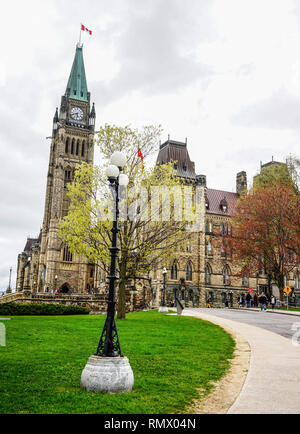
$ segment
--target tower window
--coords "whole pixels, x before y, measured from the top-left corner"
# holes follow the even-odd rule
[[[65,145],[65,153],[69,153],[69,137],[67,137]]]
[[[76,95],[76,90],[73,90],[74,95]]]
[[[76,149],[76,155],[79,155],[79,144],[80,144],[79,140],[77,140]]]
[[[65,246],[63,250],[63,261],[66,262],[72,262],[72,254],[69,249],[68,246]]]
[[[83,92],[81,92],[81,97],[83,97]]]
[[[71,171],[70,170],[66,170],[65,173],[65,181],[70,181],[71,179]]]
[[[85,154],[85,141],[82,142],[81,156],[84,156]]]
[[[75,141],[73,137],[71,144],[71,154],[74,154],[74,145]]]

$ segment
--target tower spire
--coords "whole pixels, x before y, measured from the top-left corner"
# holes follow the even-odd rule
[[[76,44],[76,50],[74,59],[65,94],[69,96],[69,98],[82,101],[88,101],[88,92],[84,65],[82,49],[82,44]]]

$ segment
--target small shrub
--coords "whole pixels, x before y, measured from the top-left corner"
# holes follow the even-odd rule
[[[90,309],[81,306],[71,305],[64,305],[52,303],[32,303],[24,304],[13,302],[7,303],[0,303],[0,315],[65,315],[84,314],[88,314],[90,311]]]

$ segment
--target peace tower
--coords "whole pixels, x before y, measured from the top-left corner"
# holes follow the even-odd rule
[[[74,60],[65,93],[61,98],[60,109],[57,108],[54,116],[50,150],[43,224],[41,232],[38,238],[28,238],[24,250],[18,257],[17,284],[17,291],[28,290],[40,292],[49,291],[57,289],[62,292],[72,291],[77,292],[84,292],[93,286],[94,280],[94,264],[88,263],[87,259],[71,253],[66,245],[62,243],[58,235],[59,222],[68,213],[69,201],[67,194],[67,184],[73,180],[76,165],[85,162],[93,165],[94,149],[95,108],[90,102],[90,95],[88,91],[81,43],[77,45]]]

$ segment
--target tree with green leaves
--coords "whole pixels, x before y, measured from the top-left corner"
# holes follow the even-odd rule
[[[286,159],[286,163],[277,162],[273,162],[270,164],[262,166],[260,173],[255,176],[253,182],[253,187],[272,185],[278,182],[282,184],[289,185],[293,187],[297,193],[299,192],[300,184],[300,161],[296,156],[289,155]]]
[[[125,318],[125,288],[129,279],[136,279],[148,275],[154,264],[158,264],[166,258],[175,250],[178,243],[186,237],[185,230],[186,220],[174,220],[175,210],[182,206],[179,195],[173,194],[170,206],[170,214],[168,219],[162,220],[163,198],[160,194],[161,186],[174,191],[183,185],[182,179],[177,177],[172,162],[147,168],[143,166],[152,154],[157,151],[157,144],[161,131],[161,127],[147,126],[139,131],[128,126],[124,127],[106,125],[99,130],[97,141],[103,161],[101,166],[91,165],[83,163],[77,167],[74,180],[68,187],[68,195],[71,201],[68,214],[61,223],[60,230],[60,235],[63,241],[67,243],[72,252],[87,257],[89,261],[98,264],[104,272],[108,273],[112,232],[111,232],[113,216],[111,191],[105,173],[105,169],[113,152],[120,151],[126,154],[127,162],[124,171],[129,178],[129,184],[127,189],[120,190],[121,197],[120,206],[121,213],[120,218],[118,274],[119,278],[118,318]]]

